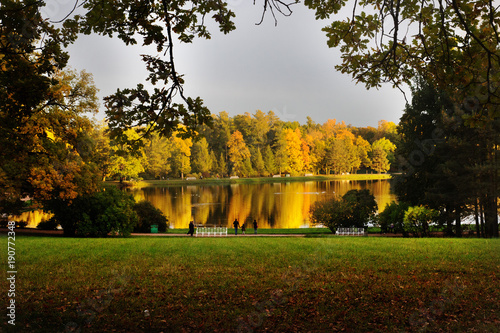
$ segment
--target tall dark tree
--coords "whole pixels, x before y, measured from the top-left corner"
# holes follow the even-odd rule
[[[494,132],[476,128],[470,128],[464,124],[464,111],[457,107],[445,93],[440,93],[426,82],[418,81],[411,104],[407,107],[400,123],[401,140],[397,153],[399,157],[402,174],[396,177],[396,191],[400,200],[411,203],[412,205],[425,204],[441,211],[449,234],[453,233],[452,225],[455,220],[455,235],[461,236],[461,219],[467,208],[472,206],[478,199],[482,202],[491,204],[491,192],[496,199],[497,192],[496,184],[486,182],[498,172],[492,162],[491,154],[495,151],[491,142],[484,139],[487,133],[494,136]],[[488,171],[482,174],[477,172],[479,165],[489,165]],[[489,215],[487,224],[499,226],[496,218]],[[494,230],[493,226],[489,236],[496,236]],[[490,210],[496,210],[496,206]]]

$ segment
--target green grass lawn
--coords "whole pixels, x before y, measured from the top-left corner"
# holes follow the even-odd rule
[[[22,332],[100,332],[107,331],[130,332],[316,332],[344,331],[361,332],[457,332],[461,331],[492,332],[500,330],[500,240],[431,238],[417,239],[362,237],[295,238],[252,237],[240,238],[143,237],[95,239],[18,236],[16,240],[16,330]],[[0,284],[4,295],[9,288],[4,277]],[[3,331],[11,331],[4,313]],[[2,249],[6,249],[7,238],[2,234]],[[2,296],[0,305],[5,309],[8,300]],[[2,256],[2,267],[6,267],[6,256]]]

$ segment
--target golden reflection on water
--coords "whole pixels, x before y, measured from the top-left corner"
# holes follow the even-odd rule
[[[299,182],[264,184],[236,184],[224,186],[192,186],[152,188],[137,189],[132,191],[136,201],[147,200],[162,211],[169,220],[171,227],[176,228],[187,228],[190,220],[194,220],[196,224],[224,226],[231,227],[235,219],[249,228],[253,227],[252,223],[255,218],[260,228],[297,228],[309,226],[309,209],[314,202],[328,199],[336,195],[341,196],[351,189],[369,189],[374,195],[381,212],[389,202],[396,201],[395,195],[390,192],[390,185],[387,180],[365,181],[346,181],[306,182]]]
[[[42,210],[35,210],[33,211],[29,211],[25,212],[20,215],[13,218],[12,219],[12,220],[22,222],[27,222],[27,226],[25,227],[32,228],[36,228],[36,227],[40,222],[45,221],[51,218],[52,214],[47,213]]]
[[[256,219],[260,228],[297,228],[309,226],[309,210],[312,204],[319,200],[326,200],[336,195],[341,196],[351,189],[368,189],[374,194],[380,212],[392,201],[396,201],[396,196],[390,192],[390,183],[386,180],[362,181],[353,181],[343,180],[341,181],[274,183],[268,184],[235,184],[231,185],[156,187],[137,189],[131,191],[136,201],[147,200],[164,213],[172,228],[187,228],[190,220],[194,220],[198,224],[223,226],[232,227],[233,220],[238,219],[241,226],[244,222],[247,228],[253,228],[252,220]],[[41,221],[49,219],[51,215],[41,211],[30,211],[18,216],[14,220],[28,222],[28,227],[35,228]]]

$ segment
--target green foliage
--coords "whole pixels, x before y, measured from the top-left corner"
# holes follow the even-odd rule
[[[223,153],[221,153],[220,156],[218,163],[218,167],[217,171],[220,176],[223,177],[227,175],[228,174],[228,170],[226,160]]]
[[[406,230],[404,227],[404,218],[406,210],[409,208],[409,204],[402,202],[397,203],[393,201],[389,204],[387,204],[384,210],[380,213],[378,217],[382,233],[390,232],[399,233],[403,233],[404,237],[408,235]]]
[[[442,216],[447,225],[446,231],[451,236],[454,228],[456,236],[461,236],[460,217],[466,209],[471,209],[475,204],[485,208],[485,220],[486,234],[491,237],[498,237],[497,199],[498,195],[498,186],[495,180],[498,172],[498,165],[494,156],[498,153],[494,143],[499,140],[498,132],[500,124],[496,121],[483,128],[471,128],[465,125],[464,118],[467,110],[459,108],[445,92],[439,90],[421,79],[416,79],[413,91],[412,104],[407,106],[400,122],[399,130],[401,135],[397,151],[402,173],[395,177],[395,191],[400,201],[406,201],[413,205],[425,205],[443,212]],[[451,224],[455,221],[455,229]]]
[[[337,198],[333,198],[326,201],[317,201],[311,206],[310,211],[310,222],[314,225],[323,225],[329,228],[333,233],[340,227],[352,227],[350,218],[352,211],[352,207],[345,201]]]
[[[255,151],[255,153],[252,152],[251,155],[254,168],[254,169],[259,176],[265,175],[266,174],[265,167],[265,163],[263,157],[259,148]]]
[[[116,35],[128,45],[139,44],[152,47],[157,52],[141,55],[149,74],[147,78],[148,86],[154,86],[149,90],[141,83],[134,88],[120,89],[114,94],[105,99],[110,131],[113,138],[123,142],[131,140],[123,133],[131,127],[140,127],[141,134],[148,136],[153,130],[166,137],[171,136],[179,124],[184,124],[183,134],[193,135],[198,125],[211,122],[210,112],[200,97],[188,97],[183,90],[184,76],[177,72],[174,61],[174,39],[189,44],[197,37],[209,39],[211,35],[207,26],[210,17],[216,22],[222,32],[227,33],[235,29],[232,19],[235,15],[228,7],[227,3],[213,0],[198,2],[172,1],[155,1],[139,2],[126,0],[115,2],[103,2],[99,0],[84,1],[80,9],[80,14],[66,20],[64,26],[87,34],[94,33],[106,36]],[[163,58],[157,55],[164,54]]]
[[[338,47],[341,53],[342,63],[335,67],[342,72],[350,74],[356,81],[364,83],[367,88],[378,87],[384,82],[399,86],[405,83],[411,85],[414,75],[419,75],[434,86],[444,90],[455,99],[457,105],[466,105],[473,99],[475,111],[481,111],[469,118],[473,122],[480,120],[490,120],[499,112],[493,110],[499,103],[499,76],[500,50],[498,46],[499,38],[498,34],[500,13],[494,3],[490,1],[459,2],[439,3],[420,1],[404,1],[390,0],[386,1],[338,2],[307,0],[305,5],[316,11],[316,18],[328,18],[344,8],[353,15],[335,17],[333,22],[323,29],[328,39],[327,43],[329,47]],[[481,112],[489,108],[490,114]]]
[[[404,215],[404,229],[407,233],[411,233],[415,237],[423,237],[428,236],[429,228],[429,224],[432,222],[436,222],[439,214],[438,211],[422,206],[414,206],[408,208]]]
[[[142,201],[135,204],[133,208],[137,215],[138,219],[137,223],[134,227],[132,231],[142,233],[147,233],[151,232],[151,225],[157,225],[160,232],[165,232],[167,229],[167,219],[162,212],[162,211],[155,207],[148,201]]]
[[[46,56],[32,50],[33,53],[21,53],[31,50],[31,46],[21,52],[23,42],[36,43],[27,36],[23,37],[19,35],[17,50],[10,49],[14,45],[9,43],[3,44],[0,61],[0,106],[0,162],[0,211],[11,214],[19,214],[20,200],[29,197],[38,202],[56,197],[70,200],[83,193],[89,193],[96,190],[100,181],[96,171],[97,166],[93,161],[93,143],[88,134],[92,127],[91,121],[86,117],[86,113],[97,112],[98,104],[95,87],[91,75],[83,71],[79,73],[70,70],[64,71],[59,70],[56,65],[59,59],[41,60]],[[27,33],[32,27],[8,27],[25,10],[34,11],[39,2],[28,2],[27,7],[10,13],[11,17],[2,21],[2,29],[0,39],[15,38],[9,34],[17,35],[16,29],[21,29],[20,33]],[[7,14],[2,9],[0,16]],[[44,66],[43,75],[39,72]],[[46,45],[42,42],[42,51]]]
[[[157,133],[153,134],[151,139],[144,149],[145,160],[144,167],[146,173],[153,175],[153,177],[158,179],[162,177],[167,177],[167,176],[171,169],[168,159],[170,158],[171,154],[169,147],[168,138],[160,137]]]
[[[387,157],[387,154],[382,148],[378,147],[372,150],[372,161],[371,165],[372,169],[380,173],[388,171],[390,167],[389,161]]]
[[[123,143],[119,142],[112,142],[112,153],[110,159],[110,166],[109,171],[110,176],[115,176],[119,178],[120,182],[122,182],[126,179],[138,178],[140,173],[144,171],[143,163],[144,157],[144,150],[138,150],[134,151],[131,146],[127,142]],[[129,129],[123,133],[129,141],[140,141],[141,139],[138,133],[133,129]]]
[[[368,222],[372,219],[377,211],[378,207],[374,197],[367,188],[362,190],[350,190],[341,198],[345,201],[352,207],[352,211],[350,219],[350,225],[346,227],[365,227]]]
[[[370,220],[373,219],[377,209],[377,205],[374,196],[367,190],[350,190],[341,199],[335,198],[325,201],[317,201],[311,206],[310,213],[310,220],[312,224],[322,224],[329,228],[334,233],[338,227],[356,227],[360,228],[365,227]]]
[[[57,228],[59,225],[54,217],[51,218],[47,220],[44,220],[39,223],[36,228],[38,229],[45,230],[57,230]]]
[[[200,173],[207,176],[212,167],[212,161],[207,140],[206,138],[202,138],[194,143],[191,149],[192,163],[191,162],[193,172]]]
[[[44,205],[48,210],[54,214],[54,221],[61,225],[64,231],[65,235],[73,235],[85,237],[105,237],[109,234],[118,234],[124,236],[129,236],[133,228],[137,223],[137,215],[133,209],[135,201],[132,196],[113,187],[90,195],[79,196],[70,203],[60,200],[55,199],[48,202]]]

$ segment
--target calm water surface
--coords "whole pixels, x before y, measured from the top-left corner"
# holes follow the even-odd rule
[[[335,196],[341,196],[351,189],[369,189],[374,195],[380,211],[384,209],[386,204],[396,200],[396,196],[390,192],[390,184],[388,180],[353,181],[345,180],[319,181],[261,184],[245,184],[201,186],[179,186],[143,188],[130,190],[137,201],[148,200],[168,217],[171,228],[187,228],[190,220],[194,220],[196,224],[224,226],[232,227],[232,223],[236,217],[241,223],[245,222],[247,227],[252,227],[252,220],[257,220],[260,228],[292,228],[309,227],[309,209],[314,202],[321,200],[326,200]],[[25,212],[15,220],[28,221],[28,227],[35,228],[42,219],[48,219],[49,215],[39,211]]]
[[[252,220],[257,220],[260,228],[292,228],[309,227],[309,209],[314,202],[331,198],[336,195],[341,196],[351,189],[368,189],[374,194],[380,211],[384,209],[386,204],[396,200],[395,195],[390,192],[390,184],[388,180],[361,181],[335,180],[337,181],[319,181],[264,184],[236,184],[232,185],[156,187],[137,189],[131,191],[137,201],[148,200],[168,217],[171,228],[187,228],[190,220],[194,220],[196,224],[225,226],[232,227],[232,222],[237,218],[241,225],[244,221],[247,227],[252,227]]]

